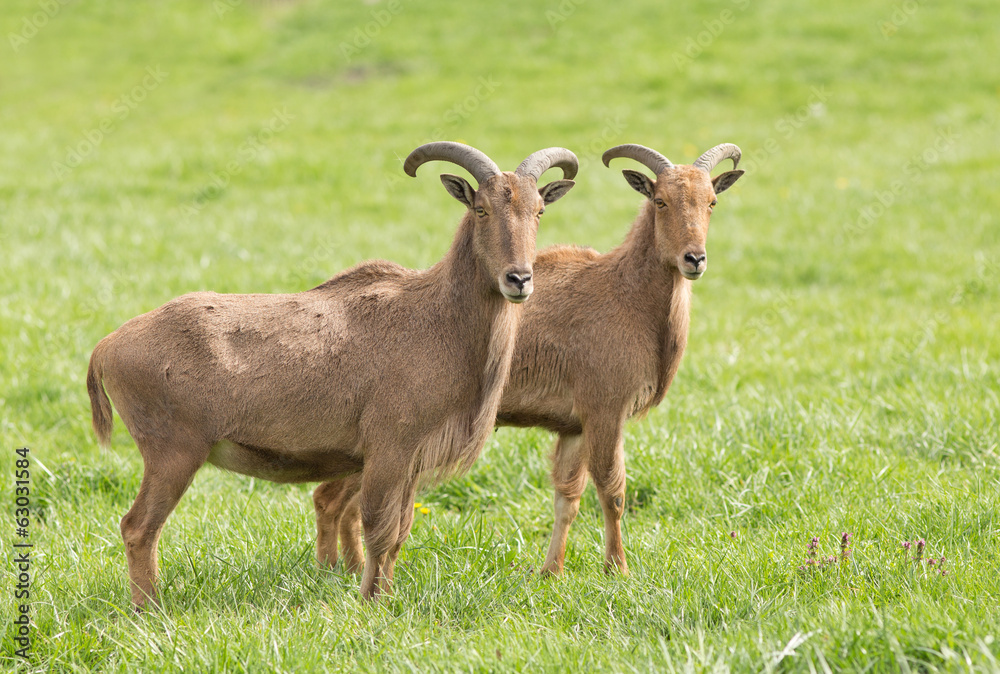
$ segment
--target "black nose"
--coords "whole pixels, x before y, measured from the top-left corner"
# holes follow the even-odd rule
[[[696,269],[700,267],[702,263],[707,259],[705,254],[696,255],[692,253],[687,253],[684,257],[684,261],[694,266]]]
[[[531,280],[532,276],[530,272],[521,273],[513,272],[508,272],[506,275],[506,281],[510,284],[517,287],[521,291],[525,284]]]

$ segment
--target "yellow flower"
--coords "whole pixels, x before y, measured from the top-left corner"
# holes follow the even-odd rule
[[[430,512],[428,507],[423,507],[419,509],[422,514],[427,514]]]
[[[422,504],[419,502],[415,502],[414,504],[414,508],[417,509],[419,509],[420,508]]]

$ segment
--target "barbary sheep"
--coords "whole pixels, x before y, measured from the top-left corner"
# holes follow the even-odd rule
[[[493,426],[525,299],[531,294],[536,230],[544,205],[555,201],[572,188],[578,160],[568,149],[552,148],[531,154],[515,172],[503,172],[481,151],[456,143],[436,142],[417,147],[403,165],[409,175],[429,160],[449,161],[466,169],[479,183],[478,190],[458,176],[441,175],[446,190],[469,208],[444,259],[427,270],[414,271],[386,261],[366,261],[312,289],[295,294],[226,295],[207,292],[190,293],[129,321],[98,343],[91,357],[87,380],[96,435],[104,446],[111,440],[112,412],[109,396],[143,456],[144,473],[136,501],[121,522],[134,604],[138,607],[157,599],[157,542],[165,521],[205,461],[225,469],[276,482],[324,481],[359,473],[358,509],[368,549],[360,593],[368,599],[390,588],[394,561],[412,526],[414,492],[421,476],[465,468],[474,462]],[[537,188],[540,175],[552,166],[562,168],[565,178]]]
[[[546,428],[558,434],[553,457],[555,524],[542,573],[559,574],[563,569],[567,533],[577,514],[589,472],[595,484],[604,515],[606,571],[628,572],[619,524],[625,508],[624,423],[661,403],[678,369],[688,337],[691,282],[701,277],[707,268],[706,237],[717,195],[732,186],[745,172],[736,168],[741,154],[737,146],[727,143],[711,148],[690,165],[674,165],[660,153],[638,144],[614,146],[602,156],[606,165],[616,157],[632,158],[655,172],[655,180],[631,169],[623,172],[628,184],[647,198],[623,243],[606,254],[575,246],[554,246],[539,252],[535,266],[536,291],[525,307],[512,364],[497,416],[497,425]],[[337,491],[342,511],[317,513],[318,527],[338,525],[348,569],[361,552],[354,495],[360,486],[356,479],[348,479],[320,487]],[[733,160],[734,169],[712,178],[709,172],[725,159]]]

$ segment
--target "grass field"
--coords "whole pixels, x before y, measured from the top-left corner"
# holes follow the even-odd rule
[[[0,459],[4,500],[0,662],[17,671],[967,671],[1000,671],[1000,222],[999,9],[995,2],[843,2],[598,3],[579,0],[496,3],[189,0],[146,2],[5,0],[0,25]],[[118,419],[111,450],[96,447],[84,381],[90,349],[124,321],[188,291],[281,292],[304,290],[364,258],[381,257],[412,267],[428,267],[446,251],[462,211],[429,170],[414,180],[403,175],[400,159],[421,142],[443,139],[472,143],[509,170],[534,149],[563,144],[582,157],[577,187],[542,220],[539,245],[572,242],[607,250],[622,240],[641,200],[598,156],[618,142],[644,143],[683,163],[720,141],[740,144],[748,174],[720,199],[709,240],[710,270],[696,285],[688,353],[664,405],[627,428],[629,579],[604,576],[599,506],[591,488],[570,536],[564,577],[538,577],[552,522],[548,459],[552,438],[542,431],[499,430],[471,472],[418,496],[423,506],[399,561],[393,598],[362,604],[355,579],[315,568],[311,485],[280,486],[205,468],[167,524],[160,545],[164,611],[136,615],[130,610],[119,522],[136,494],[142,469],[138,452]],[[28,661],[15,656],[14,449],[31,447],[32,642]],[[814,536],[821,556],[838,555],[842,531],[853,536],[850,559],[800,571]],[[946,558],[943,575],[900,544],[925,538],[923,557]]]

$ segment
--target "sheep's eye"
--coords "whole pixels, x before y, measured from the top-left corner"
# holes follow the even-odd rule
[[[486,210],[482,207],[477,207],[476,206],[475,211],[478,216],[483,217],[486,215]]]
[[[545,209],[544,208],[540,210],[539,209],[538,215],[537,213],[538,217],[539,217],[545,213]]]
[[[714,200],[710,203],[710,207],[714,208],[717,204],[717,199],[712,199]]]
[[[663,208],[667,205],[665,203],[662,199],[655,199],[654,203],[657,207],[658,208]]]

